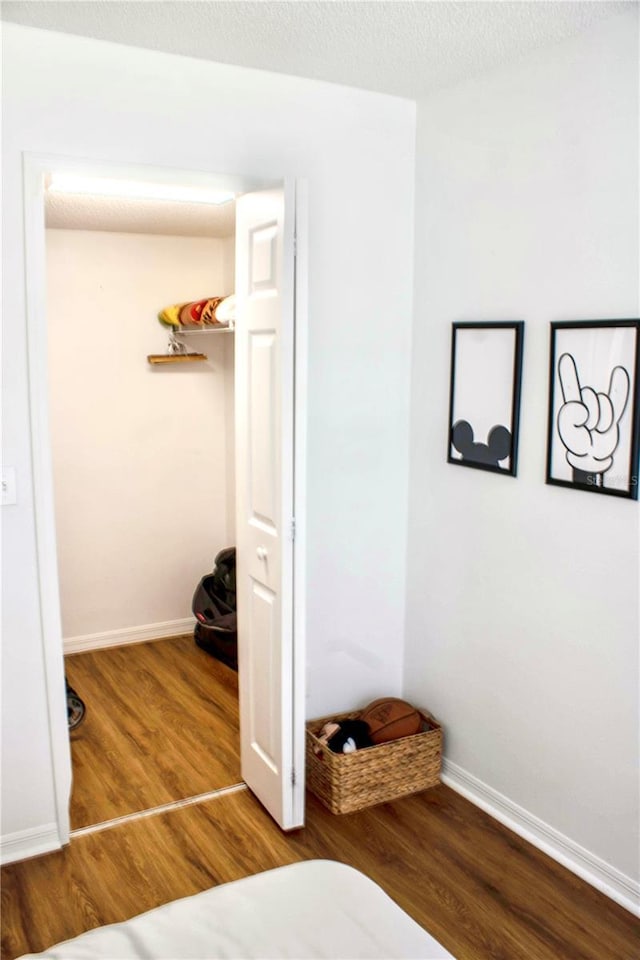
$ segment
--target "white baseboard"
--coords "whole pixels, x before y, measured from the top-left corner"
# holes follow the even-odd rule
[[[520,836],[589,883],[635,915],[640,917],[640,884],[624,874],[506,797],[456,764],[443,758],[442,782],[459,793]]]
[[[68,638],[64,639],[64,654],[69,654],[109,647],[138,643],[175,636],[192,632],[197,621],[192,617],[162,622]]]
[[[0,838],[0,861],[3,865],[62,849],[56,823],[49,823],[38,827],[12,833]]]

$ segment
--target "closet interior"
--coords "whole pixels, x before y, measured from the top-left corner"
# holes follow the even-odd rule
[[[230,786],[240,781],[236,671],[195,644],[192,599],[203,577],[212,572],[217,553],[235,545],[234,407],[234,320],[186,329],[166,323],[167,312],[178,305],[231,296],[234,292],[235,214],[233,198],[221,204],[68,192],[47,189],[45,207],[50,418],[60,601],[67,681],[86,705],[85,718],[71,734],[73,770],[72,829]]]

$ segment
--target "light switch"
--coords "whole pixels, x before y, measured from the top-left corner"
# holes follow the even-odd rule
[[[16,476],[14,467],[3,467],[1,476],[2,498],[2,506],[7,505],[16,504],[17,500],[16,491]]]

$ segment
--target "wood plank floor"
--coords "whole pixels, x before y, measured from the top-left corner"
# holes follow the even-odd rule
[[[197,647],[191,634],[186,636],[77,654],[65,658],[66,677],[88,706],[84,722],[71,736],[73,785],[70,813],[72,830],[240,782],[238,696],[238,680],[235,672]]]
[[[312,797],[308,797],[306,829],[284,835],[247,790],[74,839],[64,851],[5,867],[2,871],[2,959],[11,960],[24,952],[40,950],[95,926],[122,920],[176,898],[269,868],[311,858],[337,859],[365,871],[459,960],[638,960],[640,921],[443,785],[421,794],[346,816],[332,816]]]

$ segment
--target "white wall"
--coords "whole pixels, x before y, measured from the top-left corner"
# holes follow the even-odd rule
[[[627,878],[638,878],[638,667],[639,503],[545,485],[549,326],[551,320],[638,317],[638,51],[637,10],[602,25],[577,40],[550,48],[524,64],[418,104],[416,208],[416,261],[405,694],[429,706],[445,725],[447,759],[483,783],[566,837],[574,854],[579,844],[624,886]],[[518,479],[446,464],[451,321],[524,319],[524,369]]]
[[[228,545],[234,545],[236,524],[235,513],[235,396],[234,387],[235,383],[233,375],[227,375],[225,379],[225,423],[226,433],[225,446],[227,523]],[[235,237],[223,239],[223,258],[225,285],[225,290],[235,291]],[[231,336],[224,336],[224,357],[225,369],[230,372],[234,371],[235,359],[235,338]]]
[[[4,460],[18,470],[19,504],[4,511],[4,652],[2,722],[5,741],[2,805],[4,836],[54,820],[53,790],[46,762],[49,748],[44,698],[40,609],[38,605],[26,353],[21,171],[22,151],[148,164],[269,178],[296,176],[309,180],[309,365],[307,526],[309,715],[328,713],[401,688],[408,467],[408,392],[411,308],[415,105],[398,99],[334,86],[3,24],[4,288],[6,373],[4,383]]]
[[[233,335],[212,333],[186,339],[188,349],[205,353],[209,360],[200,364],[150,366],[146,354],[166,352],[168,335],[157,319],[158,311],[169,304],[231,293],[224,276],[224,240],[75,230],[47,230],[47,310],[50,369],[50,422],[56,505],[56,527],[63,636],[66,640],[124,630],[133,633],[157,623],[159,636],[165,623],[191,617],[192,595],[199,578],[212,568],[215,553],[230,543],[234,532],[228,529],[227,486],[226,399],[233,386],[233,367],[228,367],[225,341]]]

